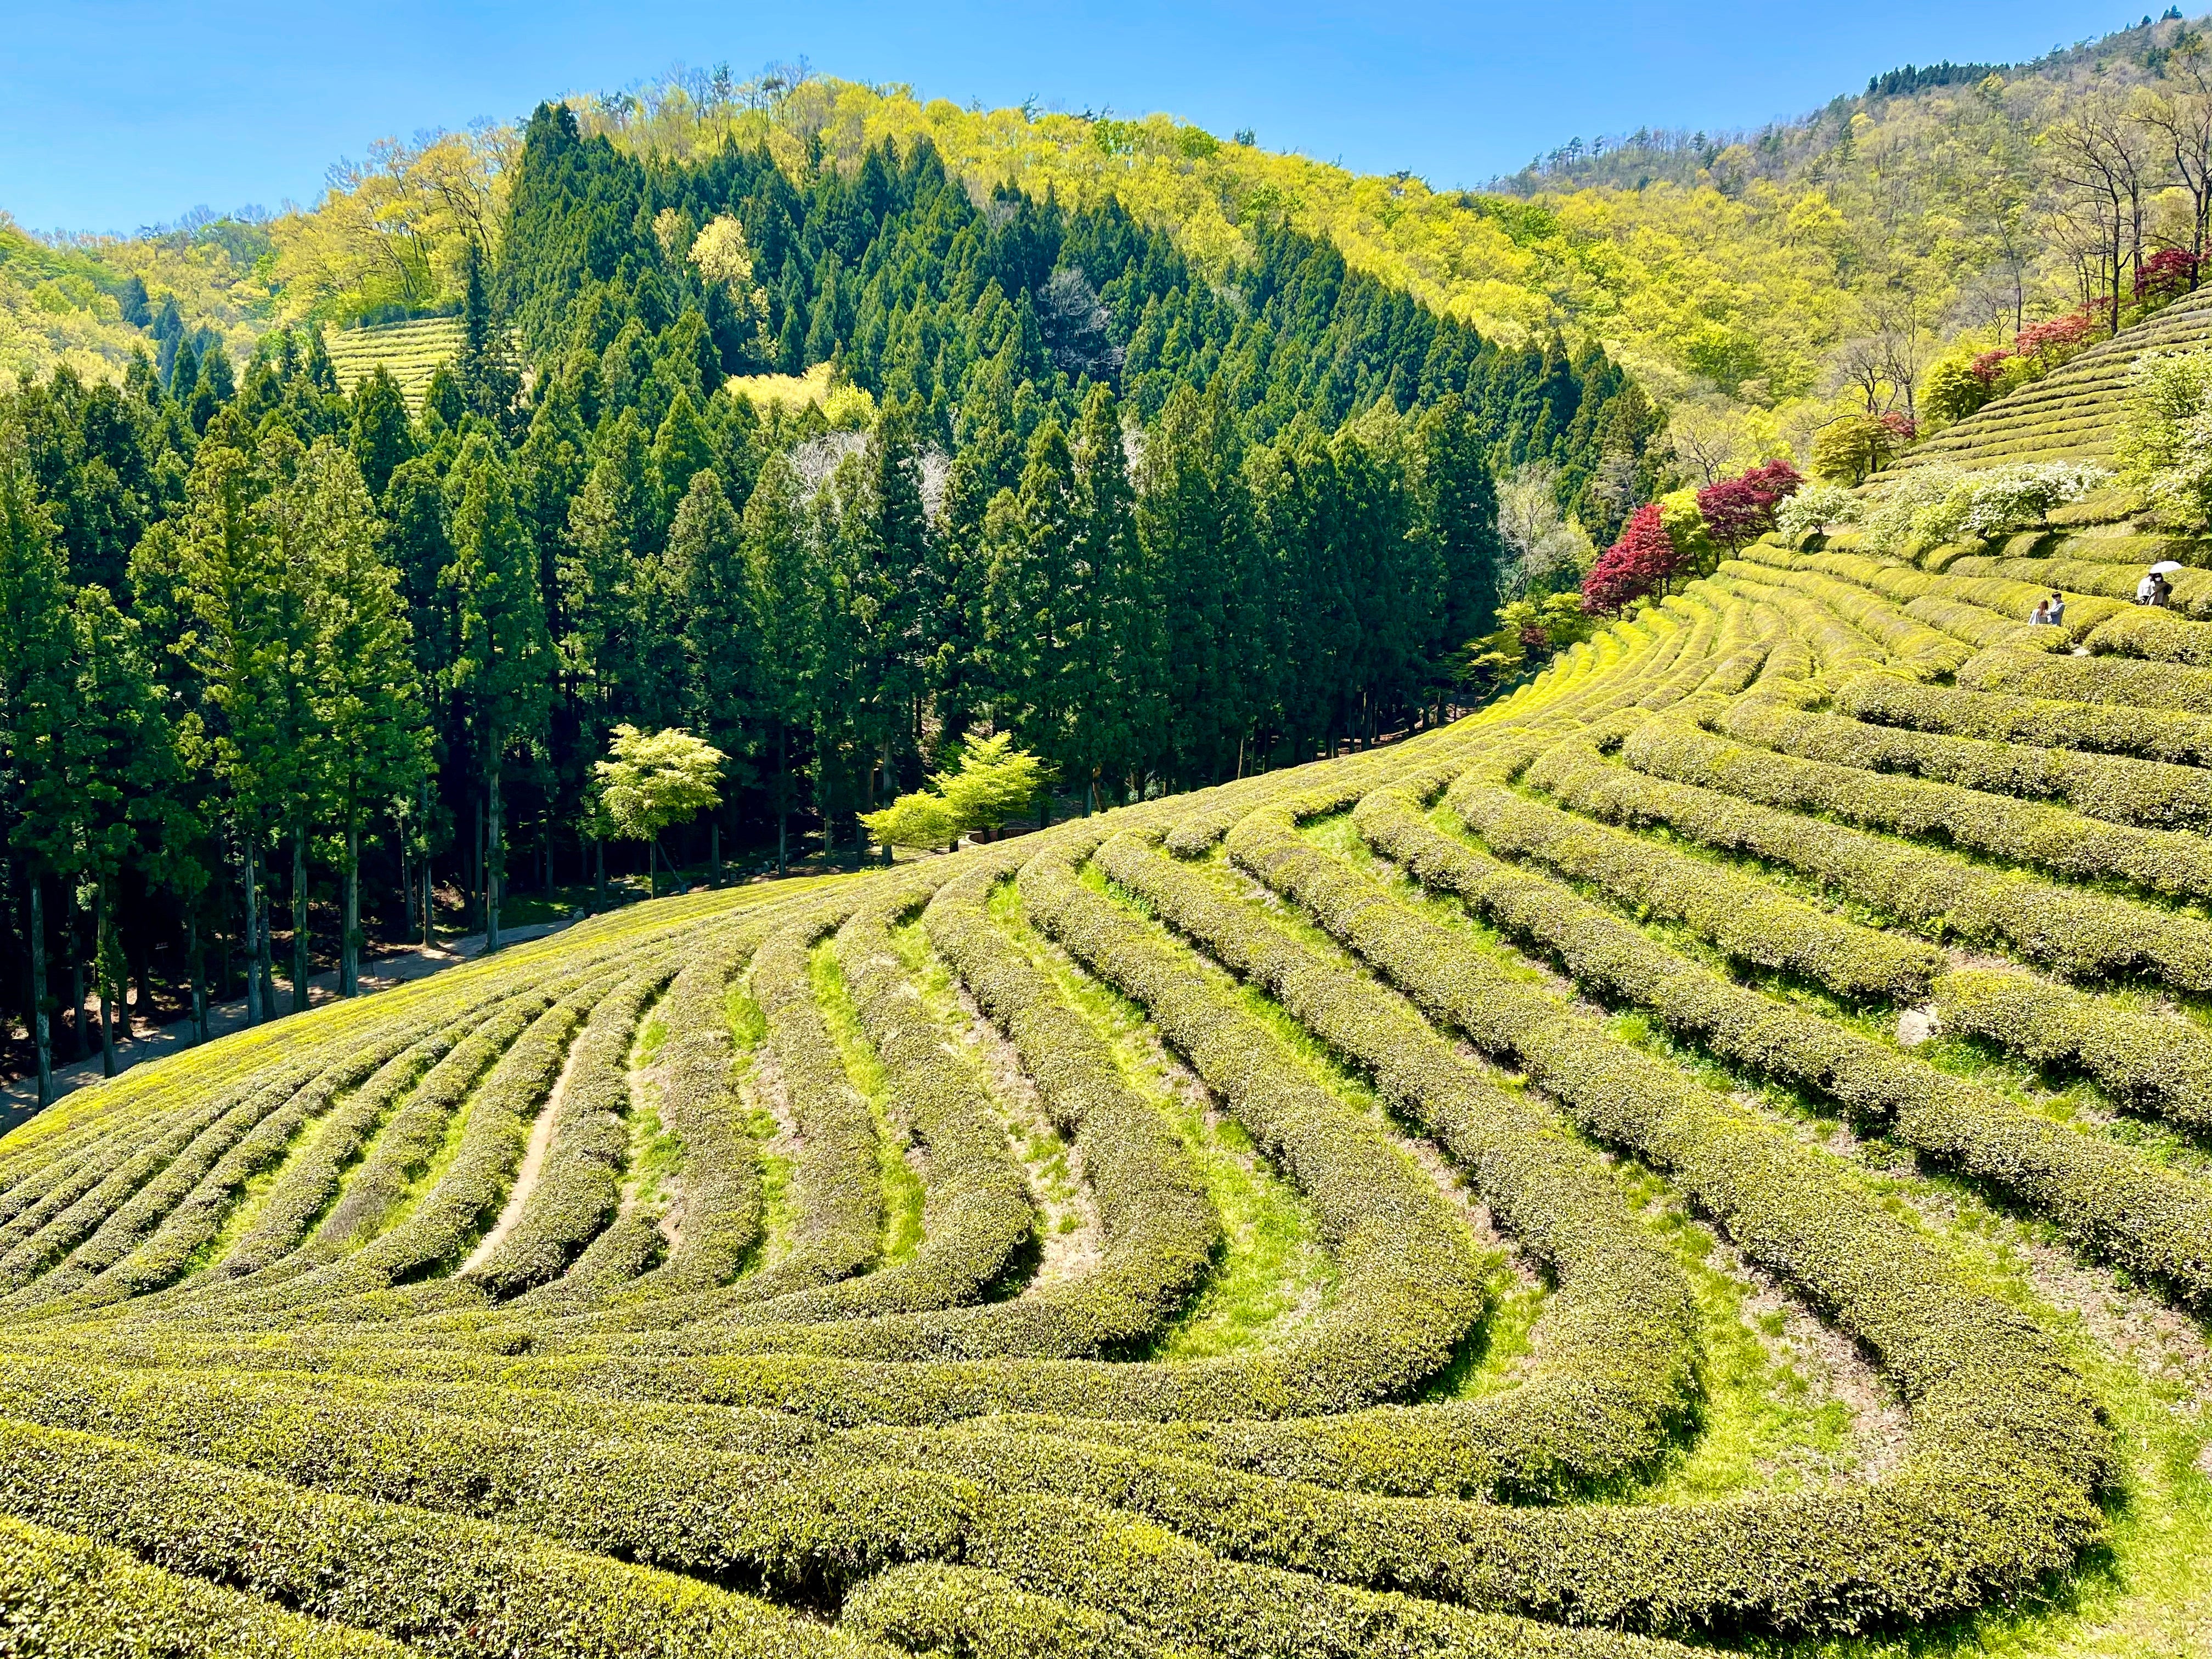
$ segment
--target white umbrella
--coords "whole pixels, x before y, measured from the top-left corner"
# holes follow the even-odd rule
[[[2180,571],[2186,568],[2180,562],[2170,560],[2154,562],[2149,568],[2150,574],[2162,574]]]

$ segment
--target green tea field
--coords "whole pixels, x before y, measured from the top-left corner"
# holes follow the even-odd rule
[[[0,1605],[28,1604],[59,1652],[123,1652],[156,1629],[229,1653],[1658,1656],[1666,1653],[2192,1655],[2212,1645],[2212,1484],[2207,1481],[2212,1117],[2212,574],[2185,574],[2175,612],[2120,603],[2144,543],[2086,504],[2069,528],[1926,564],[1763,544],[1472,718],[1413,740],[860,874],[692,895],[630,909],[419,985],[277,1022],[80,1092],[0,1143]],[[2018,620],[2051,587],[2071,596],[2063,628]]]

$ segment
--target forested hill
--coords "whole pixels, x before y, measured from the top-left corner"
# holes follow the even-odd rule
[[[1177,387],[1215,385],[1249,437],[1273,439],[1302,414],[1328,430],[1381,399],[1399,412],[1459,396],[1498,465],[1551,459],[1594,531],[1620,522],[1629,491],[1590,491],[1607,455],[1640,462],[1653,423],[1650,407],[1601,351],[1549,338],[1508,349],[1347,264],[1333,246],[1276,224],[1255,236],[1253,254],[1207,274],[1180,252],[1164,228],[1141,227],[1115,198],[1078,210],[1003,185],[978,203],[926,140],[870,144],[847,169],[819,159],[793,179],[766,145],[731,147],[696,163],[625,153],[605,137],[584,137],[568,106],[539,111],[528,127],[514,182],[498,282],[530,355],[549,367],[587,350],[617,381],[679,353],[696,357],[707,391],[725,374],[794,373],[827,361],[881,400],[913,400],[925,429],[949,447],[996,424],[1016,446],[994,461],[994,481],[1012,483],[1015,454],[1049,409],[1073,418],[1084,380],[1112,385],[1132,416],[1149,425]],[[742,227],[745,274],[713,276],[695,252],[702,228],[727,215]],[[649,422],[687,373],[672,369],[641,393]]]
[[[119,382],[58,368],[0,397],[0,817],[10,951],[67,967],[71,1000],[48,999],[67,1053],[89,1044],[88,996],[128,973],[141,1014],[241,984],[273,1007],[279,942],[289,933],[293,981],[373,938],[499,923],[502,894],[596,886],[613,829],[599,769],[623,729],[688,732],[719,750],[718,804],[676,854],[706,870],[862,850],[857,821],[988,732],[1042,758],[1069,811],[1261,770],[1436,721],[1501,592],[1495,472],[1520,468],[1602,535],[1655,486],[1660,413],[1594,344],[1497,344],[1281,223],[1207,269],[1113,200],[971,187],[924,137],[873,143],[846,159],[738,141],[687,154],[623,143],[556,104],[537,111],[453,240],[423,237],[426,297],[450,283],[460,349],[412,400],[380,369],[341,386],[318,318],[269,330],[243,362],[223,333],[181,323],[167,294]],[[388,263],[323,289],[331,308],[405,310]],[[769,400],[778,377],[828,368],[828,404]],[[21,975],[0,996],[27,1032]]]

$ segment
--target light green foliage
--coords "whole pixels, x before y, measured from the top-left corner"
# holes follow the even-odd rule
[[[2212,351],[2152,355],[2139,363],[2130,376],[2114,454],[2128,480],[2146,488],[2157,505],[2179,525],[2193,527],[2212,522]]]
[[[1792,495],[1778,507],[1776,515],[1777,528],[1783,536],[1796,539],[1827,530],[1832,526],[1854,522],[1859,515],[1859,497],[1839,483],[1820,482],[1811,483]]]
[[[614,728],[607,758],[595,764],[599,796],[615,833],[627,838],[650,842],[669,827],[686,822],[717,803],[722,753],[686,731],[672,728],[648,733],[624,723]]]
[[[931,775],[931,788],[899,797],[891,806],[861,816],[861,821],[881,844],[901,847],[948,847],[972,830],[997,830],[1011,819],[1033,809],[1038,793],[1048,779],[1046,767],[1036,755],[1012,746],[1012,733],[999,732],[965,739],[956,769]]]

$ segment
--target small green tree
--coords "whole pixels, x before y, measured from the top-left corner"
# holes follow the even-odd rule
[[[966,739],[957,769],[931,775],[931,788],[898,797],[890,806],[860,817],[870,834],[884,847],[950,847],[971,829],[995,831],[1011,819],[1029,811],[1052,775],[1036,755],[1012,748],[1011,733]]]
[[[649,850],[648,877],[650,891],[657,897],[657,866],[663,860],[658,837],[662,830],[717,805],[724,755],[720,750],[678,727],[648,733],[623,723],[614,727],[608,758],[594,763],[598,803],[593,817],[621,837],[647,842]]]
[[[933,774],[931,781],[949,804],[963,829],[982,828],[995,834],[1007,821],[1032,809],[1040,793],[1053,781],[1053,775],[1036,755],[1012,747],[1012,734],[1003,732],[966,740],[957,770]]]
[[[900,795],[890,806],[860,816],[860,821],[878,842],[887,847],[929,848],[952,848],[964,830],[950,803],[942,796],[930,790]]]

